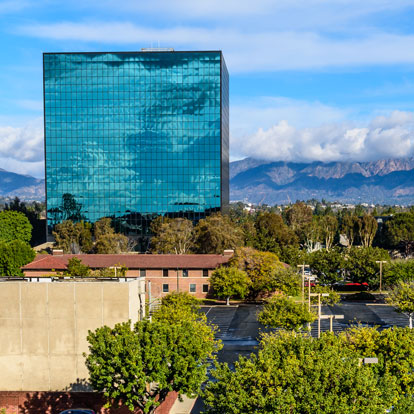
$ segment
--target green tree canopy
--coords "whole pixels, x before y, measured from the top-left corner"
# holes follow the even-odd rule
[[[242,299],[247,295],[251,282],[249,278],[245,272],[235,267],[220,267],[214,271],[210,279],[210,285],[213,289],[214,294],[221,298],[226,298],[227,304],[229,306],[231,297],[238,297]]]
[[[91,228],[93,227],[90,223],[82,221],[74,223],[72,220],[67,220],[57,224],[56,224],[52,233],[55,239],[56,245],[66,253],[71,253],[75,254],[82,253],[89,253],[91,250],[93,245]]]
[[[313,322],[316,318],[316,314],[312,311],[310,312],[306,304],[295,302],[295,300],[284,295],[278,295],[272,296],[264,306],[263,310],[259,313],[258,318],[259,322],[267,326],[274,328],[281,328],[298,331],[303,329],[305,324]]]
[[[394,260],[386,264],[383,268],[383,282],[385,286],[390,287],[401,281],[402,282],[414,281],[414,258],[409,260]]]
[[[308,262],[312,270],[312,273],[318,277],[319,282],[323,284],[327,284],[331,285],[343,279],[342,270],[344,267],[344,258],[342,253],[339,249],[335,248],[328,251],[323,249],[310,253],[307,257]]]
[[[96,254],[118,254],[126,252],[129,250],[129,241],[128,237],[122,234],[118,233],[112,233],[110,234],[105,234],[101,236],[96,240],[94,248]]]
[[[161,223],[160,224],[157,220],[152,227],[154,234],[151,240],[151,245],[153,253],[174,254],[186,254],[190,253],[194,246],[194,230],[192,222],[190,220],[183,218],[176,218],[174,219],[168,219]]]
[[[212,372],[214,380],[208,383],[204,396],[208,414],[254,414],[258,413],[269,414],[277,413],[284,414],[309,414],[322,413],[327,414],[350,413],[356,414],[381,413],[392,406],[392,382],[388,376],[378,377],[371,366],[359,364],[358,355],[342,345],[341,341],[331,334],[325,334],[318,340],[304,335],[280,331],[266,335],[262,339],[257,356],[252,354],[250,358],[240,357],[232,370],[225,364],[219,364],[216,370]]]
[[[399,312],[407,314],[409,317],[409,327],[412,328],[413,327],[412,320],[414,313],[414,281],[409,282],[399,282],[389,291],[389,295],[387,299],[388,303],[392,304],[397,310]]]
[[[359,358],[372,357],[378,358],[378,363],[372,366],[377,375],[383,378],[390,374],[393,383],[389,385],[394,394],[394,401],[406,396],[412,396],[414,392],[414,378],[413,374],[414,358],[414,330],[407,328],[403,328],[395,327],[379,331],[375,328],[355,327],[342,332],[338,337],[343,347],[345,347],[356,353]]]
[[[281,247],[290,246],[295,246],[299,243],[296,234],[283,222],[282,216],[273,212],[260,212],[257,217],[255,223],[256,234],[255,247],[260,250],[265,251],[270,251],[280,255]]]
[[[358,221],[358,232],[360,241],[362,246],[367,247],[371,246],[377,231],[378,224],[375,218],[369,214],[365,213]]]
[[[130,323],[117,324],[113,329],[106,326],[99,328],[94,332],[89,332],[88,338],[89,346],[89,354],[86,359],[86,365],[89,371],[90,381],[95,390],[102,392],[110,405],[117,406],[121,403],[133,411],[139,408],[145,413],[154,413],[157,406],[164,401],[169,392],[173,391],[192,397],[200,393],[200,386],[207,378],[207,367],[210,359],[215,359],[215,352],[221,347],[214,337],[214,331],[202,321],[187,318],[173,322],[158,320],[151,322],[147,320],[139,322],[131,329]]]
[[[409,250],[410,243],[414,240],[414,215],[411,211],[410,213],[399,213],[395,214],[392,218],[386,221],[384,225],[384,236],[386,240],[389,247],[396,248],[402,247],[405,253],[408,254]]]
[[[283,264],[279,261],[278,257],[274,253],[266,252],[261,252],[252,248],[238,248],[230,261],[231,265],[246,272],[251,281],[251,285],[250,289],[252,298],[261,294],[271,292],[274,290],[274,272],[278,269],[283,268]]]
[[[9,242],[15,240],[19,240],[23,242],[29,243],[31,239],[32,226],[29,221],[27,217],[23,213],[15,211],[7,210],[0,212],[0,241]]]
[[[193,296],[187,292],[180,292],[174,291],[161,298],[161,304],[164,306],[170,306],[187,307],[194,311],[198,310],[200,306],[199,301]]]
[[[330,215],[325,215],[320,217],[317,221],[320,231],[321,240],[324,242],[326,250],[330,250],[333,244],[338,228],[338,222],[337,218],[333,215],[329,214]]]
[[[313,213],[311,208],[302,202],[297,202],[290,207],[285,211],[285,215],[287,223],[291,229],[295,232],[301,244],[304,245],[308,243],[309,241],[313,219]]]
[[[383,249],[374,247],[354,247],[349,249],[345,257],[344,268],[347,272],[350,279],[354,282],[362,283],[364,282],[369,283],[371,288],[379,285],[379,267],[376,261],[386,260],[390,261],[390,257],[387,251]]]
[[[91,270],[88,266],[83,264],[81,260],[75,257],[69,259],[67,266],[67,270],[63,273],[68,276],[79,277],[87,277],[91,275]]]
[[[95,240],[98,240],[100,237],[114,234],[115,232],[112,226],[112,219],[108,217],[102,217],[97,221],[95,222],[93,227],[94,235]]]
[[[359,229],[358,222],[359,224],[359,219],[357,215],[353,213],[347,213],[343,215],[341,223],[341,232],[345,235],[347,239],[349,244],[348,247],[352,247],[355,241],[356,236],[358,233]]]
[[[23,272],[21,271],[21,267],[31,262],[35,257],[35,253],[33,249],[27,243],[20,240],[14,240],[7,243],[0,241],[0,276],[23,276]]]
[[[195,228],[195,236],[196,252],[204,254],[220,254],[227,249],[234,249],[243,244],[244,235],[240,228],[234,225],[234,224],[227,215],[223,215],[219,213],[215,213],[204,219],[201,219]]]

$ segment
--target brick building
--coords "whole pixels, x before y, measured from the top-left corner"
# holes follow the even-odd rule
[[[166,255],[120,254],[94,255],[80,254],[76,255],[70,254],[38,255],[33,261],[22,268],[26,277],[38,277],[55,275],[65,271],[69,260],[74,257],[79,259],[93,270],[98,270],[104,268],[125,266],[128,270],[126,272],[126,278],[145,277],[146,281],[146,291],[154,298],[163,296],[173,291],[186,291],[198,298],[205,298],[209,290],[209,278],[214,270],[222,265],[226,265],[232,256],[233,251],[229,250],[220,255],[216,254],[200,255],[193,254],[187,255]]]

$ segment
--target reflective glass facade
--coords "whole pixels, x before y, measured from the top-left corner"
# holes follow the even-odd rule
[[[56,223],[68,218],[93,222],[102,217],[112,217],[118,230],[130,235],[147,236],[149,223],[156,215],[162,215],[187,217],[195,221],[214,211],[218,211],[228,203],[229,191],[229,120],[228,75],[222,53],[218,52],[161,52],[44,54],[45,152],[48,220],[49,230]]]

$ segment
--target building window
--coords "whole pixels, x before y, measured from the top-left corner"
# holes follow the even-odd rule
[[[163,284],[162,290],[164,293],[168,293],[169,291],[169,284]]]
[[[196,291],[196,284],[191,284],[190,283],[189,288],[190,293],[195,293]]]
[[[209,285],[208,284],[204,284],[203,283],[202,288],[203,293],[208,293],[209,289]]]
[[[146,277],[146,269],[140,269],[140,277]]]
[[[208,273],[208,269],[203,269],[202,273],[203,272],[202,276],[203,274],[203,277],[208,277],[209,276]]]
[[[188,277],[188,269],[183,269],[182,273],[182,277]]]
[[[163,277],[168,277],[169,270],[167,269],[163,269]]]

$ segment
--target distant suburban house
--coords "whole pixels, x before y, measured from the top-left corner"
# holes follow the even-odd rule
[[[54,276],[65,271],[69,260],[74,257],[79,259],[93,270],[97,270],[105,268],[119,268],[123,266],[127,268],[125,278],[145,277],[147,294],[154,298],[163,296],[173,291],[185,291],[199,298],[205,298],[209,290],[209,278],[215,269],[228,263],[234,253],[231,249],[221,254],[195,254],[183,255],[153,254],[149,255],[141,254],[98,254],[94,255],[82,254],[69,254],[55,253],[51,255],[38,254],[33,261],[22,268],[26,277]]]

